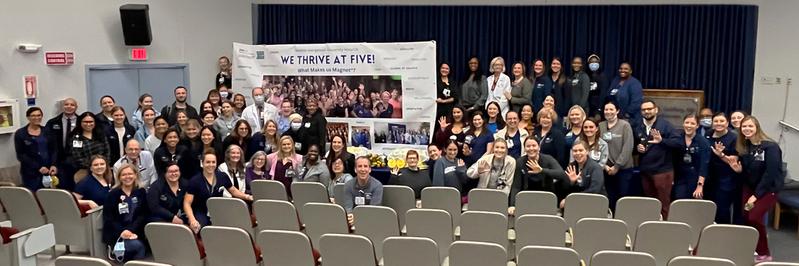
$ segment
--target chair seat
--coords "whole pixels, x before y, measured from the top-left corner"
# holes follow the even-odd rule
[[[786,191],[783,191],[778,194],[778,198],[780,203],[784,205],[788,206],[792,208],[799,208],[799,190],[790,190]]]

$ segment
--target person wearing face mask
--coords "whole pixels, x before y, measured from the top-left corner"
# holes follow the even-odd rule
[[[251,92],[255,103],[247,107],[243,110],[241,118],[248,122],[252,129],[252,132],[260,132],[268,119],[277,121],[278,117],[278,112],[277,107],[265,101],[264,89],[260,87],[254,87]]]
[[[466,73],[470,74],[465,75],[465,79],[461,86],[461,99],[460,99],[462,106],[468,110],[481,109],[486,104],[483,102],[479,102],[480,99],[485,99],[484,94],[488,92],[486,78],[482,71],[478,57],[473,57],[469,59]]]
[[[224,87],[230,88],[232,84],[232,65],[229,58],[225,56],[223,56],[218,59],[218,63],[219,71],[215,78],[215,87],[226,86]]]
[[[565,208],[565,198],[568,194],[575,193],[589,193],[606,195],[603,172],[602,167],[595,161],[590,159],[588,155],[588,144],[583,141],[576,141],[571,150],[571,155],[575,160],[569,164],[565,172],[569,180],[565,185],[565,190],[566,194],[561,197],[560,204],[560,208]]]
[[[186,87],[182,86],[179,86],[174,89],[175,101],[170,105],[164,106],[161,110],[162,115],[167,118],[169,125],[175,125],[177,122],[178,111],[184,111],[188,118],[199,118],[199,114],[195,107],[191,106],[187,101],[188,97],[188,93]]]
[[[724,113],[718,113],[713,116],[712,130],[707,133],[706,137],[710,144],[712,153],[711,155],[708,176],[705,181],[704,189],[705,198],[709,199],[715,202],[717,206],[716,218],[715,221],[720,224],[743,224],[742,217],[743,206],[740,199],[742,182],[739,177],[725,160],[726,156],[738,156],[735,146],[737,138],[737,134],[730,129],[728,121]],[[732,213],[730,210],[732,206]]]
[[[413,189],[416,199],[421,199],[421,191],[425,188],[431,186],[431,180],[428,171],[421,170],[418,166],[419,156],[417,151],[413,150],[409,150],[406,154],[406,159],[407,167],[400,169],[396,174],[392,174],[388,182],[389,185],[394,185],[407,186]]]
[[[704,199],[704,187],[705,181],[708,176],[708,167],[710,160],[710,145],[704,136],[698,134],[698,117],[693,113],[683,117],[683,130],[680,134],[675,134],[670,138],[663,141],[670,148],[675,156],[675,176],[672,191],[672,200],[687,199],[695,198],[698,199]]]
[[[311,99],[306,102],[306,113],[303,117],[302,122],[303,133],[298,141],[304,145],[300,149],[300,154],[306,154],[311,145],[317,145],[320,153],[324,154],[325,150],[325,143],[327,139],[327,120],[319,109],[318,106],[318,101]]]
[[[217,89],[219,92],[220,98],[220,103],[224,101],[228,101],[232,100],[233,96],[229,87],[222,85],[223,86],[218,86]]]
[[[604,97],[606,101],[615,101],[620,109],[620,118],[632,121],[640,120],[641,112],[640,108],[643,98],[643,89],[640,81],[631,75],[633,72],[630,63],[622,62],[618,70],[618,76],[611,81],[609,89],[607,93]]]
[[[633,121],[633,130],[635,138],[636,151],[639,155],[639,167],[643,188],[644,196],[653,197],[661,201],[661,214],[665,220],[668,216],[669,207],[671,202],[671,194],[674,177],[673,161],[671,149],[661,140],[671,138],[674,130],[673,126],[664,118],[658,116],[659,110],[655,102],[649,99],[644,99],[640,107],[642,119]]]
[[[589,77],[584,70],[584,63],[582,57],[574,57],[571,63],[572,73],[567,82],[570,89],[566,93],[568,106],[572,106],[577,105],[583,108],[583,110],[590,110],[588,102],[591,86]]]
[[[607,90],[609,85],[609,81],[603,70],[601,67],[601,58],[596,54],[591,54],[588,58],[588,69],[587,73],[590,79],[589,108],[589,116],[598,118],[600,116],[604,113],[604,107],[603,105],[604,101],[603,96],[607,94]]]
[[[699,117],[699,127],[697,133],[697,134],[701,136],[705,136],[709,134],[709,132],[712,132],[712,123],[713,113],[712,109],[705,107],[700,110]]]
[[[302,115],[298,114],[299,113],[294,113],[289,116],[290,121],[290,127],[288,131],[284,132],[281,136],[290,136],[294,141],[295,148],[296,152],[300,152],[302,150],[302,146],[307,145],[301,141],[303,140],[303,136],[304,132],[302,120]]]
[[[493,153],[484,155],[474,164],[468,168],[466,175],[472,179],[479,179],[477,186],[479,188],[496,189],[504,192],[510,195],[510,190],[514,180],[516,162],[514,158],[508,155],[507,141],[502,138],[496,138],[493,145]]]
[[[491,74],[487,79],[487,91],[485,94],[485,99],[481,98],[478,102],[485,102],[487,107],[488,103],[495,102],[499,105],[501,114],[504,117],[509,110],[509,103],[507,98],[505,92],[510,92],[511,88],[511,80],[504,72],[506,71],[505,62],[502,57],[496,57],[491,60]]]
[[[532,65],[532,73],[529,79],[533,81],[532,104],[535,110],[540,110],[544,107],[543,103],[546,96],[552,93],[553,84],[551,79],[547,74],[546,76],[547,71],[545,63],[542,59],[535,59]]]
[[[547,154],[540,153],[540,147],[538,142],[534,136],[530,136],[524,140],[525,155],[516,160],[516,166],[514,174],[514,181],[512,185],[509,201],[511,206],[515,206],[516,195],[522,191],[540,191],[557,192],[556,187],[565,182],[568,178],[563,169],[555,158]],[[509,214],[513,214],[516,207],[509,207]]]

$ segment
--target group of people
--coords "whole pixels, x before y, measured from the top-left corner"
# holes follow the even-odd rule
[[[716,223],[752,224],[760,233],[757,249],[758,261],[771,260],[763,217],[774,204],[785,179],[780,146],[764,133],[757,119],[739,110],[728,115],[705,108],[698,113],[686,114],[677,128],[658,115],[660,110],[653,100],[644,98],[641,83],[633,77],[630,63],[620,63],[617,76],[610,83],[601,70],[599,55],[590,55],[585,62],[581,56],[571,59],[571,72],[566,75],[560,58],[555,57],[547,64],[541,59],[533,60],[529,76],[522,61],[514,63],[506,75],[505,60],[498,56],[490,61],[490,76],[483,76],[478,58],[470,58],[464,81],[459,84],[450,79],[450,66],[443,62],[439,68],[437,108],[438,122],[432,144],[427,148],[431,158],[436,160],[432,168],[432,185],[453,187],[461,191],[465,201],[469,189],[476,187],[507,191],[511,207],[515,202],[515,195],[522,190],[542,190],[556,193],[563,208],[563,199],[571,192],[607,194],[612,210],[620,197],[643,195],[661,200],[663,218],[667,218],[670,202],[680,199],[709,199],[717,204]]]
[[[388,75],[375,80],[370,76],[314,77],[292,76],[265,76],[262,85],[271,96],[269,101],[276,104],[289,99],[298,110],[303,110],[307,101],[315,101],[325,117],[381,118],[402,118],[402,92],[400,87],[393,87],[399,84],[387,79]]]
[[[660,199],[666,219],[671,200],[694,198],[713,200],[717,205],[716,222],[750,224],[761,233],[757,249],[759,261],[770,259],[763,216],[774,204],[784,178],[780,146],[765,134],[756,118],[738,110],[729,116],[706,109],[685,116],[679,130],[659,115],[657,103],[644,97],[628,63],[620,64],[618,77],[609,83],[599,69],[599,56],[593,55],[587,59],[590,71],[584,71],[581,57],[572,59],[572,73],[567,77],[558,57],[553,59],[547,72],[543,60],[534,60],[529,78],[522,63],[513,64],[508,78],[503,58],[493,58],[491,76],[483,76],[477,58],[470,58],[467,78],[458,86],[449,79],[449,64],[440,65],[437,105],[438,121],[427,148],[427,162],[414,149],[407,152],[404,167],[393,172],[387,184],[410,186],[418,199],[427,186],[448,186],[460,191],[466,203],[470,188],[497,189],[507,193],[512,215],[517,192],[528,190],[552,191],[562,201],[569,193],[580,192],[608,195],[612,209],[620,197],[638,195]],[[72,191],[79,202],[104,208],[104,240],[110,247],[121,241],[127,246],[124,260],[141,258],[147,246],[143,231],[146,222],[167,222],[187,225],[196,232],[211,222],[205,201],[212,197],[233,197],[252,202],[251,181],[265,179],[280,181],[288,189],[293,181],[320,182],[332,196],[335,184],[345,184],[344,198],[334,200],[342,204],[348,213],[357,205],[381,205],[383,184],[371,176],[371,159],[347,153],[347,134],[328,135],[326,114],[330,97],[351,99],[354,91],[338,78],[330,82],[298,78],[276,80],[289,85],[330,91],[328,98],[306,97],[300,103],[279,95],[280,101],[272,101],[281,88],[252,88],[253,104],[238,103],[229,86],[229,60],[221,57],[216,89],[210,91],[198,110],[188,103],[186,87],[174,88],[175,101],[156,112],[151,95],[142,95],[130,117],[111,95],[100,97],[101,113],[77,113],[79,103],[70,97],[62,102],[62,112],[45,123],[42,109],[33,106],[25,112],[29,123],[15,133],[15,146],[23,185],[32,190],[56,187]],[[369,129],[355,129],[351,137],[353,143],[369,144]],[[353,96],[357,104],[369,103],[372,97]],[[388,93],[387,104],[399,99]]]

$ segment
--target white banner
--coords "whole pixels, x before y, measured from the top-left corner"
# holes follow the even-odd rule
[[[288,99],[293,102],[297,111],[304,111],[306,100],[315,99],[328,122],[328,139],[334,135],[344,135],[352,146],[362,146],[377,152],[387,153],[398,148],[424,148],[431,140],[432,125],[435,121],[436,77],[436,47],[434,41],[405,43],[346,43],[324,44],[254,45],[234,43],[233,62],[233,90],[246,95],[251,104],[250,92],[253,87],[263,87],[266,93],[266,100],[279,108],[281,100]]]

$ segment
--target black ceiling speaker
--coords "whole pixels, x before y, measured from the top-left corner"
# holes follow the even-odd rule
[[[125,45],[134,46],[150,45],[152,41],[152,37],[148,13],[149,7],[147,4],[128,4],[120,6],[120,13],[123,32]]]

